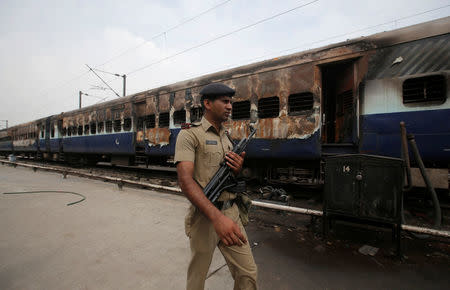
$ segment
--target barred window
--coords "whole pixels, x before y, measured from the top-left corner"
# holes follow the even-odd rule
[[[98,128],[97,129],[98,133],[102,133],[104,129],[104,122],[98,122]]]
[[[78,135],[81,136],[83,135],[83,126],[79,125],[78,128]]]
[[[84,133],[85,135],[89,135],[89,125],[88,124],[84,126]]]
[[[114,132],[120,132],[121,130],[121,120],[119,119],[117,120],[115,120],[114,123]]]
[[[92,134],[96,134],[97,128],[97,126],[95,122],[91,122],[93,123],[90,123],[90,133]]]
[[[72,134],[72,127],[68,127],[67,134],[69,136],[73,135]]]
[[[201,107],[191,108],[191,112],[190,119],[191,117],[191,122],[195,122],[200,121],[203,115],[203,111]]]
[[[276,96],[272,97],[270,97],[262,99],[259,99],[258,104],[258,117],[261,118],[274,118],[279,116],[279,98]]]
[[[111,133],[112,131],[112,121],[108,120],[110,121],[106,121],[105,124],[106,131],[107,133]]]
[[[186,112],[183,108],[182,110],[175,111],[173,115],[174,125],[181,125],[181,124],[186,122]]]
[[[155,128],[155,115],[153,114],[151,115],[146,116],[144,120],[145,124],[145,128],[147,129],[151,128]]]
[[[64,127],[62,129],[62,135],[65,136],[67,135],[67,129],[68,128]]]
[[[132,122],[131,118],[125,118],[124,121],[123,127],[124,131],[129,131],[131,130]]]
[[[232,105],[232,119],[234,120],[245,119],[249,119],[250,117],[250,101],[246,100],[248,101],[234,102]]]
[[[431,102],[444,103],[447,97],[446,94],[446,78],[442,75],[432,75],[423,77],[408,79],[403,82],[403,104],[414,103]]]
[[[291,115],[295,115],[301,113],[302,111],[311,110],[313,107],[314,100],[313,99],[313,94],[309,92],[305,92],[307,93],[301,93],[293,94],[289,95],[288,100],[288,114]]]
[[[166,113],[160,113],[159,116],[159,126],[160,128],[164,128],[169,127],[170,117],[169,112],[164,112]]]

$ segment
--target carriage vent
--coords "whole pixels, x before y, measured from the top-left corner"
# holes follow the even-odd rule
[[[107,133],[111,133],[112,131],[112,121],[106,121],[105,124],[106,131]]]
[[[279,98],[276,96],[272,97],[266,98],[258,100],[258,117],[261,118],[271,118],[278,117],[279,115]]]
[[[442,103],[446,101],[445,77],[441,75],[433,75],[429,76],[416,78],[405,80],[403,84],[403,103],[405,104],[409,103],[430,102],[437,102]]]
[[[232,105],[232,118],[233,120],[246,119],[250,119],[250,101],[246,100],[248,101],[234,102]]]
[[[174,125],[181,125],[181,123],[185,123],[186,121],[186,112],[183,108],[182,110],[175,111],[173,114]]]
[[[311,110],[313,107],[314,100],[313,99],[313,94],[309,92],[305,93],[303,93],[293,94],[289,95],[288,100],[288,111],[289,115],[295,115],[303,111],[307,110]]]
[[[132,122],[131,118],[125,118],[124,121],[123,126],[123,130],[126,131],[130,131],[132,126]]]
[[[160,113],[159,116],[159,126],[160,128],[169,127],[169,123],[170,117],[169,112],[164,112],[166,113]]]
[[[203,115],[203,111],[201,107],[191,108],[191,113],[190,117],[191,119],[191,123],[195,122],[200,121]]]
[[[97,127],[95,122],[91,122],[93,123],[90,123],[90,133],[92,134],[96,134],[97,130]]]
[[[155,115],[153,114],[151,115],[149,115],[145,117],[145,128],[147,129],[151,128],[155,128]]]

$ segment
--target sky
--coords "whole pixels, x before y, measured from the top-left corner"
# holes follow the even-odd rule
[[[424,22],[450,15],[450,0],[380,0],[374,1],[338,0],[284,0],[280,1],[258,0],[171,0],[159,1],[131,0],[127,1],[105,0],[34,0],[1,0],[0,8],[0,128],[4,128],[7,120],[10,126],[78,108],[79,90],[90,96],[83,96],[82,107],[118,98],[87,66],[107,72],[127,76],[127,95],[211,73],[358,37]],[[122,96],[122,78],[96,71],[114,91]],[[294,9],[277,17],[270,17]],[[254,26],[249,25],[270,18]]]

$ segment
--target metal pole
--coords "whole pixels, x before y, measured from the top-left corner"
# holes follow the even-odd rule
[[[123,77],[123,95],[125,98],[126,94],[126,76],[125,74],[121,77]]]
[[[81,109],[82,101],[82,91],[79,91],[79,109]]]

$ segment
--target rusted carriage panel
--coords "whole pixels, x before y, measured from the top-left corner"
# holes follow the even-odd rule
[[[145,134],[146,138],[148,141],[149,146],[162,145],[160,146],[168,145],[169,143],[170,132],[169,128],[154,128],[150,129],[146,129]]]

